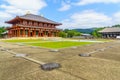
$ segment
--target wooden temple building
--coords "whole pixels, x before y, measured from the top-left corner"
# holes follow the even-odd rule
[[[8,37],[57,37],[59,32],[60,32],[60,29],[58,29],[55,27],[60,25],[62,24],[54,21],[53,21],[41,16],[32,14],[28,14],[21,16],[17,16],[13,19],[9,21],[7,21],[4,23],[12,24],[12,27],[9,27],[7,28],[8,32]]]
[[[106,28],[98,32],[102,34],[102,38],[116,38],[120,36],[120,28],[118,27],[109,27],[111,28]]]

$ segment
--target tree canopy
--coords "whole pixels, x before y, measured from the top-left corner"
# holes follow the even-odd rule
[[[81,33],[75,30],[72,30],[66,29],[62,31],[59,33],[60,38],[61,37],[65,37],[63,38],[67,37],[72,38],[70,37],[76,36],[80,36],[81,34]]]
[[[0,27],[0,37],[2,37],[1,33],[5,32],[6,31],[4,26]]]
[[[92,37],[98,38],[102,36],[98,31],[102,30],[103,29],[105,28],[96,28],[91,34],[94,36]]]
[[[118,25],[114,25],[111,27],[120,27],[120,24],[116,24]]]

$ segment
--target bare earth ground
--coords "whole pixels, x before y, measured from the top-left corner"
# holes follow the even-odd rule
[[[115,42],[98,43],[85,46],[81,46],[75,49],[69,48],[60,49],[59,52],[50,52],[50,50],[49,49],[41,48],[33,48],[29,46],[22,46],[15,44],[6,43],[0,42],[0,46],[10,49],[15,52],[20,53],[28,54],[28,57],[41,61],[48,62],[57,62],[61,64],[62,66],[61,68],[51,71],[45,71],[41,70],[40,65],[34,63],[23,59],[22,58],[12,57],[14,56],[4,51],[0,51],[0,80],[120,80],[120,41],[113,41]],[[104,51],[99,51],[91,55],[93,56],[90,57],[81,57],[77,55],[81,53],[86,53],[100,49],[107,47],[111,47],[109,46],[114,46],[113,48],[109,48]]]

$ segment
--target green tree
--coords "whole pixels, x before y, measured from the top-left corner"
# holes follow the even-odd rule
[[[93,31],[92,34],[95,38],[99,37],[97,36],[97,32],[95,31]]]
[[[62,31],[59,33],[60,38],[61,37],[65,37],[63,38],[67,37],[72,38],[70,37],[76,36],[80,36],[81,34],[81,33],[75,30],[72,30],[66,29]]]
[[[80,36],[81,34],[81,33],[76,31],[74,34],[74,36]]]
[[[67,33],[67,37],[71,38],[72,37],[75,35],[75,31],[73,30],[69,30]]]
[[[114,25],[111,27],[120,27],[120,24],[116,24],[118,25]]]
[[[102,36],[99,32],[101,30],[105,28],[96,28],[92,33],[92,35],[96,38],[98,38]]]
[[[81,34],[81,33],[75,30],[69,30],[67,33],[67,37],[71,37],[70,38],[74,36],[80,36]]]
[[[2,37],[2,34],[1,33],[5,32],[5,30],[6,32],[5,27],[0,27],[0,37]]]
[[[62,30],[59,34],[59,38],[60,37],[66,38],[67,36],[68,35],[64,32]]]
[[[66,34],[69,30],[70,29],[65,29],[64,31]]]

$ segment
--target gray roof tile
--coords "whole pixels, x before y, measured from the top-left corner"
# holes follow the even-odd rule
[[[53,21],[41,16],[32,14],[25,14],[27,15],[19,16],[19,18],[23,19],[32,20],[40,22],[52,23],[53,24],[61,25],[62,24],[54,21]]]
[[[118,27],[109,27],[111,28],[106,28],[98,32],[101,32],[99,33],[110,32],[120,32],[120,28]]]

